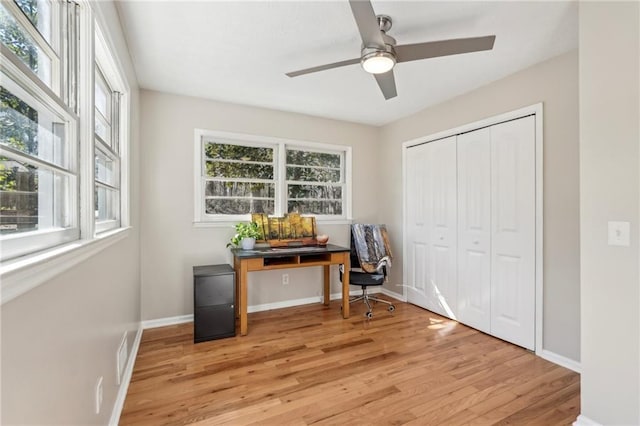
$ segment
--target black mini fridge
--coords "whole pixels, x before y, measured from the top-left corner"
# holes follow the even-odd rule
[[[194,283],[194,343],[235,336],[235,273],[232,267],[226,264],[193,267]]]

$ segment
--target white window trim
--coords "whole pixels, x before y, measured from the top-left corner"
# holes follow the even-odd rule
[[[99,71],[115,91],[120,92],[118,138],[118,145],[116,163],[119,198],[119,216],[116,220],[96,221],[94,214],[91,215],[93,223],[92,232],[95,235],[115,229],[129,226],[130,222],[130,192],[129,183],[130,143],[129,139],[130,129],[130,95],[131,89],[124,76],[126,75],[122,65],[116,56],[111,53],[114,51],[113,44],[101,28],[105,28],[100,15],[96,12],[95,17],[97,23],[93,29],[94,41],[93,64],[98,63]],[[91,190],[91,211],[94,212],[94,201],[95,175],[93,158],[96,147],[95,142],[94,118],[95,104],[94,96],[95,68],[91,76],[91,89],[88,97],[91,101],[91,134],[92,148],[91,152],[92,164],[91,170],[92,176],[90,180],[93,184]]]
[[[96,238],[85,240],[79,240],[30,255],[3,262],[0,271],[1,288],[0,293],[0,305],[10,301],[48,281],[60,274],[79,264],[119,241],[129,236],[131,227],[126,227],[107,232]]]
[[[79,101],[80,110],[91,112],[75,119],[79,121],[78,131],[81,139],[93,142],[79,144],[79,179],[80,216],[78,226],[80,230],[79,238],[71,242],[6,261],[0,263],[0,306],[35,288],[90,258],[114,244],[130,236],[130,176],[130,136],[131,110],[130,89],[123,66],[117,56],[112,56],[114,66],[122,82],[120,135],[121,169],[126,172],[121,174],[120,186],[121,196],[121,220],[120,227],[97,235],[95,229],[93,185],[94,179],[93,139],[94,131],[93,112],[94,70],[95,54],[94,56],[95,21],[102,28],[107,28],[105,20],[98,6],[88,1],[79,0],[80,5],[78,30],[81,35],[78,48],[78,57],[82,59],[79,65],[79,74],[85,77],[78,80],[78,90],[86,95],[80,97]],[[41,100],[49,101],[37,95],[41,91],[52,96],[54,92],[37,78],[33,79],[24,79],[17,70],[25,72],[27,67],[20,63],[16,63],[10,55],[6,55],[11,61],[3,61],[2,67],[15,73],[29,91]],[[114,44],[107,33],[101,33],[103,44],[111,52],[115,51]],[[57,103],[54,108],[63,108],[68,115],[76,116],[66,105]],[[1,53],[12,53],[4,45],[0,44]],[[56,95],[50,98],[57,101]]]
[[[194,215],[193,224],[194,228],[227,227],[241,221],[250,221],[250,214],[242,215],[206,215],[204,211],[203,185],[202,170],[203,165],[202,150],[203,138],[210,137],[218,139],[223,142],[247,145],[274,147],[277,158],[274,174],[276,189],[276,194],[283,194],[286,190],[286,147],[314,150],[320,152],[344,151],[345,182],[344,187],[347,194],[344,198],[343,216],[314,215],[318,223],[335,225],[352,223],[352,148],[346,145],[330,144],[237,133],[200,129],[194,129],[194,167],[193,171],[194,181]],[[276,215],[282,215],[286,213],[285,197],[281,195],[275,198],[275,209]]]

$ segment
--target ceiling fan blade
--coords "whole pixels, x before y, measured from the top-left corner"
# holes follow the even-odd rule
[[[380,74],[373,74],[385,98],[387,100],[397,96],[397,92],[396,88],[394,75],[392,70],[388,71],[388,72]]]
[[[347,60],[319,66],[309,68],[292,72],[286,73],[287,77],[296,77],[302,75],[330,69],[360,63],[361,59],[359,58],[356,58]]]
[[[385,44],[382,37],[377,17],[369,0],[349,0],[350,5],[363,42],[363,47],[377,47],[384,48]]]
[[[412,44],[396,46],[394,49],[396,54],[397,62],[405,62],[429,58],[481,51],[490,50],[493,48],[496,36],[492,35],[490,36],[444,40],[429,42]]]

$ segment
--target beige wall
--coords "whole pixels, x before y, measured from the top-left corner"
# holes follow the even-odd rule
[[[225,245],[234,232],[231,226],[212,228],[197,228],[193,227],[194,185],[194,132],[196,128],[351,146],[353,159],[353,216],[356,221],[377,222],[379,176],[376,170],[380,160],[377,153],[378,131],[372,127],[296,114],[149,91],[141,91],[142,155],[141,161],[142,227],[142,315],[145,320],[191,314],[193,310],[192,266],[233,262]],[[249,306],[313,297],[319,296],[322,280],[319,268],[249,273]],[[318,231],[327,233],[335,244],[348,244],[348,225],[320,225]],[[339,292],[339,282],[334,269],[332,280],[332,292]],[[290,285],[282,286],[281,273],[290,273]]]
[[[537,65],[476,90],[383,127],[380,155],[385,164],[381,190],[389,200],[382,205],[380,220],[387,223],[393,235],[402,235],[402,180],[401,143],[540,102],[544,103],[544,236],[544,348],[575,361],[580,360],[580,335],[579,230],[578,115],[577,51],[573,51]],[[402,294],[402,267],[395,267],[388,289]],[[394,253],[398,259],[395,265],[401,265],[402,241],[398,237],[394,242]]]
[[[638,2],[581,2],[579,11],[580,27],[579,41],[580,45],[580,131],[581,239],[582,347],[581,414],[602,425],[640,425],[640,277],[639,273],[640,201],[640,83],[640,30],[640,8]],[[631,247],[608,246],[607,241],[607,221],[625,221],[631,223]]]
[[[118,390],[116,383],[116,353],[124,332],[128,332],[130,350],[140,321],[139,242],[139,203],[138,94],[136,78],[126,53],[119,58],[127,69],[127,78],[132,87],[131,176],[132,180],[131,215],[133,228],[128,237],[37,288],[1,306],[2,360],[2,412],[1,423],[6,425],[21,424],[57,424],[74,425],[107,424]],[[120,33],[118,18],[112,3],[100,2],[98,6],[104,17],[119,52],[127,52],[125,43]],[[97,416],[94,411],[94,390],[99,376],[103,376],[104,398],[102,412]]]

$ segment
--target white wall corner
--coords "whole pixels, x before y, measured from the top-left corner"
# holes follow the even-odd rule
[[[573,426],[604,426],[599,423],[594,421],[587,417],[582,414],[581,414],[577,417],[576,421],[573,424]]]
[[[582,371],[580,362],[571,359],[555,353],[546,349],[544,349],[537,353],[537,355],[546,360],[566,368],[571,370],[579,374],[581,374]]]
[[[109,426],[117,426],[123,409],[128,389],[132,376],[132,374],[140,344],[143,331],[143,327],[141,322],[138,329],[128,358],[126,367],[123,375],[121,384],[119,388],[109,422]]]
[[[402,294],[392,291],[384,287],[382,287],[381,292],[383,294],[390,297],[403,302],[407,302],[407,297]]]

